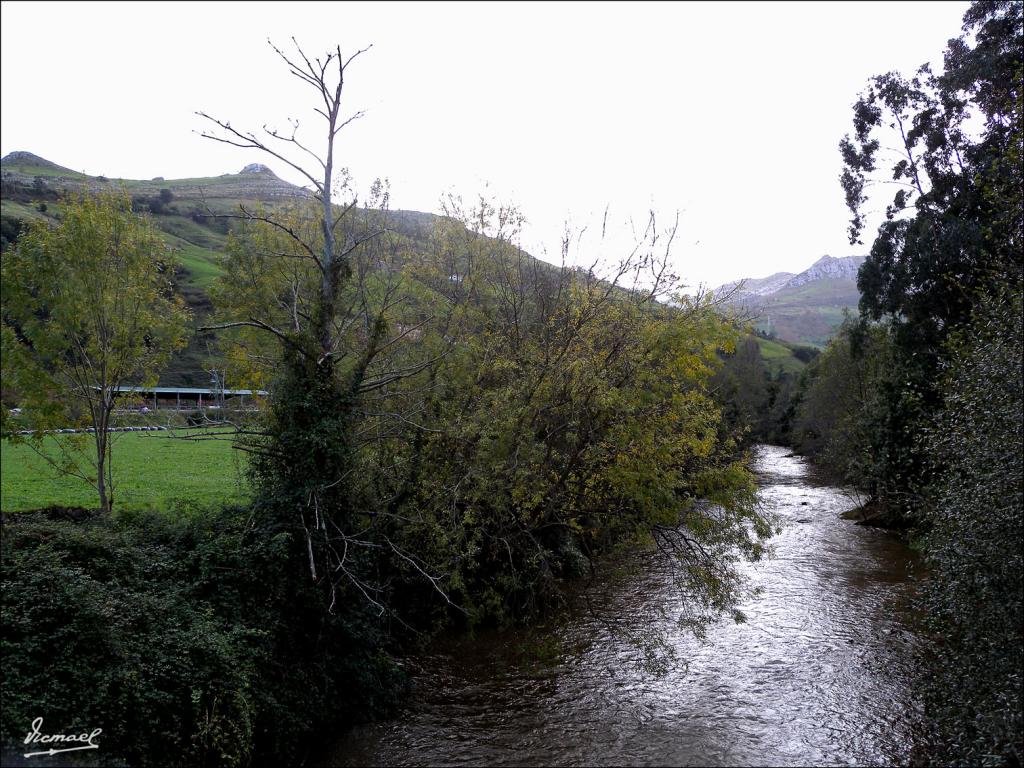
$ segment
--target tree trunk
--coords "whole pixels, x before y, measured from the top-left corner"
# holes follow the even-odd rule
[[[97,476],[96,485],[99,497],[99,505],[102,512],[109,512],[109,502],[107,494],[106,479],[106,445],[107,437],[103,430],[97,429],[96,435],[97,453]]]
[[[96,488],[98,493],[100,510],[105,513],[110,512],[112,508],[111,490],[109,481],[110,463],[109,424],[112,407],[108,403],[108,398],[104,396],[97,419],[94,424],[97,459],[96,464]]]

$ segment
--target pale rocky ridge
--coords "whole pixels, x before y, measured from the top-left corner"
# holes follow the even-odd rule
[[[718,295],[735,290],[742,282],[742,287],[736,292],[736,297],[749,296],[760,296],[769,295],[780,289],[795,275],[788,272],[779,272],[764,278],[748,278],[741,281],[735,281],[722,285],[714,291]]]
[[[749,278],[742,281],[734,281],[718,287],[714,292],[719,295],[734,290],[742,283],[742,287],[737,290],[733,298],[737,300],[754,297],[766,298],[785,289],[798,287],[814,281],[830,279],[852,280],[855,284],[859,267],[865,261],[865,256],[832,257],[826,254],[804,271],[796,274],[785,272],[778,272],[764,278]]]
[[[862,256],[833,257],[826,254],[806,270],[798,274],[788,281],[783,287],[797,287],[816,280],[833,279],[848,279],[856,281],[858,272],[866,257]]]

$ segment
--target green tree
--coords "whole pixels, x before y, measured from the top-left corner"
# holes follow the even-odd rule
[[[369,707],[393,690],[364,659],[370,655],[389,668],[381,634],[393,617],[385,587],[394,580],[389,558],[423,569],[416,556],[378,534],[379,497],[360,492],[359,482],[374,483],[375,473],[364,479],[357,457],[367,443],[385,438],[360,426],[365,409],[397,416],[384,432],[390,436],[404,414],[395,392],[399,382],[429,368],[431,361],[403,350],[409,329],[401,327],[399,291],[402,274],[395,261],[395,241],[386,228],[388,185],[374,182],[367,200],[359,200],[335,150],[345,127],[361,113],[342,114],[347,72],[362,50],[343,58],[339,47],[321,59],[310,59],[297,45],[294,57],[274,49],[292,75],[313,92],[318,140],[296,131],[247,132],[200,112],[214,127],[206,137],[226,144],[265,153],[302,174],[313,188],[310,197],[295,204],[260,208],[244,206],[229,216],[240,223],[228,246],[224,265],[227,276],[215,291],[217,322],[208,328],[220,332],[234,370],[251,382],[265,383],[269,402],[259,427],[239,436],[237,446],[253,454],[250,466],[257,491],[252,510],[253,532],[286,548],[288,565],[275,591],[275,609],[288,619],[276,626],[272,643],[287,650],[288,662],[266,670],[266,676],[289,695],[300,696],[294,681],[294,667],[311,673],[300,698],[315,702],[319,721],[307,720],[301,727],[313,729],[333,720],[348,703]],[[299,749],[297,728],[289,732],[288,749]]]
[[[354,454],[367,437],[355,431],[365,397],[372,396],[382,410],[388,410],[395,383],[432,365],[431,359],[414,359],[404,350],[400,295],[401,273],[396,264],[395,241],[385,226],[389,189],[380,180],[371,185],[367,201],[359,200],[347,172],[338,165],[334,147],[343,128],[362,114],[342,115],[346,71],[363,50],[345,58],[338,49],[312,61],[296,44],[296,58],[274,49],[291,73],[316,94],[323,138],[317,155],[298,133],[266,129],[260,134],[238,130],[225,121],[198,113],[216,126],[207,138],[267,154],[300,172],[314,188],[310,199],[287,207],[238,209],[241,231],[231,239],[224,265],[228,276],[215,291],[220,321],[209,328],[224,332],[229,356],[248,381],[265,382],[270,394],[269,416],[259,434],[250,434],[241,446],[252,453],[261,518],[271,530],[291,533],[311,579],[333,609],[349,590],[380,604],[365,574],[372,548],[359,533],[374,510],[363,505],[354,490]]]
[[[559,582],[599,568],[601,556],[618,549],[647,545],[665,557],[684,596],[684,622],[699,634],[713,619],[735,608],[744,587],[734,562],[759,557],[771,524],[755,509],[752,479],[741,464],[731,441],[720,439],[721,415],[709,393],[709,380],[721,348],[731,348],[736,336],[707,297],[692,299],[676,294],[678,283],[665,267],[674,228],[659,232],[652,221],[632,256],[596,272],[549,265],[530,258],[516,243],[521,217],[514,208],[482,201],[467,211],[458,200],[449,200],[433,253],[414,267],[417,278],[443,299],[447,319],[436,328],[438,344],[446,335],[456,342],[429,380],[416,383],[428,394],[420,433],[373,465],[402,467],[386,488],[381,524],[409,520],[404,529],[391,529],[450,574],[451,596],[469,611],[471,622],[527,619],[559,599]],[[675,294],[673,307],[661,302]]]
[[[37,222],[20,238],[16,248],[2,254],[3,378],[15,388],[35,433],[25,439],[44,455],[45,429],[89,425],[94,451],[87,462],[77,460],[73,451],[64,450],[62,458],[51,461],[59,469],[95,485],[101,510],[110,510],[114,500],[111,423],[116,403],[125,399],[118,391],[124,386],[155,384],[160,367],[186,342],[187,309],[172,288],[173,263],[163,241],[149,223],[131,213],[130,201],[125,193],[106,193],[96,196],[85,194],[67,201],[60,225]],[[58,443],[65,448],[73,441],[69,438]]]
[[[863,317],[890,320],[902,386],[892,386],[884,409],[892,418],[879,419],[876,446],[892,460],[877,465],[888,474],[883,485],[895,487],[900,479],[919,497],[928,479],[928,463],[916,438],[924,427],[921,417],[942,407],[937,383],[946,335],[969,318],[978,295],[1007,280],[1019,280],[1024,263],[1021,245],[1021,141],[1022,3],[1009,0],[974,3],[964,18],[964,35],[949,42],[943,75],[935,75],[926,64],[910,80],[895,72],[875,77],[854,106],[853,132],[839,143],[845,167],[841,179],[852,214],[851,242],[857,242],[865,223],[863,211],[873,184],[897,187],[858,278]],[[895,160],[880,168],[881,149],[894,144]],[[985,125],[979,133],[969,130],[971,114],[982,114]],[[900,402],[909,398],[916,405],[910,414]],[[921,497],[910,506],[920,507]]]
[[[726,356],[722,367],[716,372],[712,381],[717,401],[722,404],[726,421],[738,432],[746,431],[746,439],[762,437],[766,434],[770,398],[768,373],[761,356],[759,345],[753,337],[747,337],[738,344],[735,352]]]
[[[922,587],[930,631],[943,640],[931,647],[922,685],[931,731],[933,760],[943,763],[1020,765],[1024,756],[1021,691],[1024,653],[1020,635],[1024,616],[1024,561],[1020,544],[1024,537],[1024,440],[1022,362],[1024,355],[1024,305],[1019,285],[1010,285],[981,300],[969,324],[950,336],[940,386],[946,403],[923,437],[934,467],[933,499],[925,511],[929,529],[926,540],[930,577]]]
[[[907,398],[901,400],[896,415],[885,410],[886,396],[896,381],[902,382],[895,368],[890,326],[880,323],[867,323],[848,316],[826,349],[806,369],[796,414],[793,439],[802,452],[813,457],[841,480],[867,492],[873,498],[885,498],[891,501],[901,501],[902,487],[883,487],[881,483],[893,476],[900,478],[898,468],[893,468],[890,475],[888,463],[880,467],[883,462],[898,461],[899,457],[889,456],[877,442],[879,435],[884,433],[878,422],[916,413],[913,402]]]

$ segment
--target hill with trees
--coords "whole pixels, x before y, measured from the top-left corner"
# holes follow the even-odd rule
[[[124,189],[131,198],[133,211],[147,215],[178,263],[174,284],[194,316],[197,329],[210,317],[212,306],[210,291],[217,279],[225,274],[223,263],[229,235],[241,221],[240,209],[275,208],[313,199],[311,191],[278,178],[266,165],[251,163],[236,173],[202,178],[136,180],[91,176],[74,171],[26,151],[15,151],[0,159],[0,230],[4,250],[14,244],[27,223],[46,219],[55,224],[64,212],[63,197],[86,190],[93,193]],[[211,369],[222,368],[224,361],[213,335],[198,331],[163,371],[159,384],[163,386],[209,386]],[[387,210],[387,228],[403,239],[405,247],[423,254],[441,217],[417,211]]]
[[[212,177],[138,180],[85,175],[26,151],[15,151],[0,159],[0,230],[4,249],[14,243],[27,222],[43,220],[57,221],[63,210],[62,196],[82,191],[99,192],[123,189],[131,196],[133,210],[147,215],[177,260],[176,286],[200,327],[209,318],[212,308],[210,290],[223,271],[229,233],[238,225],[240,208],[275,208],[312,199],[311,191],[278,178],[268,166],[252,162],[238,172]],[[780,273],[764,280],[748,280],[719,287],[715,294],[734,292],[732,302],[753,315],[755,337],[768,370],[798,373],[808,360],[802,346],[822,346],[840,322],[842,307],[856,306],[856,281],[847,279],[846,259],[831,259],[845,267],[841,277],[824,273],[819,267],[831,257],[826,257],[801,274]],[[222,369],[224,361],[213,335],[199,331],[191,337],[187,348],[175,355],[160,377],[160,386],[209,386],[211,369]],[[390,209],[385,212],[387,228],[402,238],[408,250],[422,255],[430,251],[430,243],[443,217],[432,213]],[[545,271],[555,268],[526,254],[526,259]]]

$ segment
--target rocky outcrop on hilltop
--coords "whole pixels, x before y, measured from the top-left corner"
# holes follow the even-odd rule
[[[240,172],[217,177],[194,179],[167,179],[159,176],[150,180],[108,179],[102,176],[93,177],[73,171],[26,151],[15,151],[0,160],[3,173],[4,195],[8,199],[30,201],[84,188],[94,191],[111,188],[111,184],[124,185],[132,196],[153,197],[167,188],[178,201],[199,200],[204,202],[215,199],[246,200],[283,200],[306,197],[311,194],[309,190],[281,179],[267,166],[260,163],[247,164]]]
[[[790,279],[794,277],[794,273],[784,272],[779,272],[764,278],[749,278],[724,284],[715,290],[715,294],[720,296],[734,292],[734,298],[741,298],[751,296],[765,296],[775,292],[787,284]]]
[[[786,272],[778,272],[764,278],[749,278],[724,284],[715,289],[714,294],[721,295],[734,291],[733,300],[742,300],[746,298],[757,297],[766,298],[789,288],[795,288],[818,280],[848,280],[856,282],[858,271],[865,258],[864,256],[833,257],[826,254],[806,270],[797,274]]]
[[[82,177],[80,173],[59,165],[27,151],[12,151],[0,160],[0,164],[5,176],[24,174],[30,174],[43,172],[48,177]]]
[[[737,290],[738,282],[728,283],[715,290],[715,295],[728,296],[729,302],[746,309],[760,330],[791,342],[821,346],[826,343],[842,321],[844,311],[856,312],[859,300],[856,278],[865,256],[834,257],[827,255],[819,259],[807,269],[797,274],[779,272],[765,278],[744,280]]]
[[[859,268],[865,259],[863,256],[834,257],[825,255],[806,270],[792,277],[783,287],[797,287],[816,280],[835,279],[847,279],[856,281]]]
[[[245,166],[239,173],[242,174],[268,174],[277,178],[273,171],[268,166],[258,163],[252,163]]]
[[[0,159],[0,165],[27,166],[33,166],[41,168],[47,168],[55,170],[69,170],[27,151],[14,151]]]

